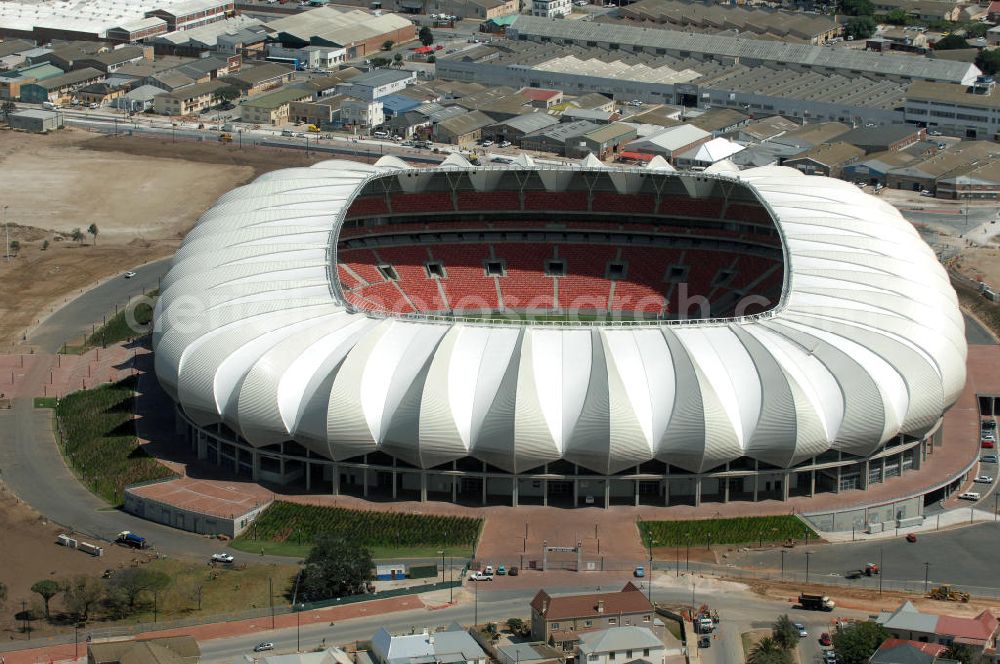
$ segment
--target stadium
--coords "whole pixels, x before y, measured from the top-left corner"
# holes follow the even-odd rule
[[[375,499],[447,501],[471,505],[679,505],[783,499],[861,489],[906,472],[916,472],[965,382],[966,341],[955,294],[934,254],[893,207],[849,184],[780,167],[678,173],[659,157],[643,168],[606,167],[590,157],[574,165],[541,165],[522,155],[514,164],[479,169],[455,154],[435,168],[415,168],[392,156],[368,165],[343,160],[272,172],[223,196],[187,236],[161,286],[153,336],[157,379],[176,404],[178,423],[199,456],[252,480]]]

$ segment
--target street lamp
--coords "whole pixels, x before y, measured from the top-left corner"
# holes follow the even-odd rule
[[[9,239],[8,227],[6,219],[6,212],[9,206],[5,205],[2,208],[2,218],[4,228],[5,236],[5,257],[8,263],[10,259],[9,250],[10,246]]]
[[[690,559],[689,555],[690,549],[690,533],[686,533],[686,571],[689,572],[690,570]]]
[[[929,575],[929,570],[930,562],[924,562],[925,570],[924,593],[928,593]]]
[[[879,581],[879,595],[882,596],[882,587],[883,583],[882,580],[884,575],[883,558],[883,550],[880,546]]]
[[[780,570],[781,578],[784,579],[784,567],[786,550],[782,549],[780,551],[781,562],[780,560]]]
[[[805,581],[808,585],[809,577],[809,571],[810,557],[813,553],[808,551],[804,553],[806,558],[805,575]]]
[[[653,571],[653,562],[652,545],[656,542],[651,537],[648,541],[649,551],[649,566],[648,589],[647,596],[648,600],[652,605],[651,593],[652,589]]]
[[[441,579],[442,585],[445,581],[444,576],[445,572],[444,561],[444,550],[439,550],[438,553],[441,557]]]

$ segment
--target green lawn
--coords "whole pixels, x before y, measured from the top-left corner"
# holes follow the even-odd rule
[[[143,451],[138,445],[132,416],[133,378],[128,378],[123,381],[73,393],[59,400],[55,408],[60,446],[68,465],[90,490],[113,506],[122,504],[126,485],[169,477],[174,474]]]
[[[446,556],[470,557],[478,540],[483,520],[472,518],[357,510],[274,501],[257,519],[254,524],[233,542],[232,546],[238,550],[259,554],[261,550],[278,555],[305,556],[318,535],[345,536],[369,548],[375,558],[437,557],[442,549]]]
[[[131,309],[122,309],[86,338],[84,349],[115,344],[145,334],[144,327],[149,325],[153,316],[153,306],[144,302]],[[148,297],[155,297],[159,294],[155,291],[150,293]],[[133,325],[144,326],[135,329]],[[131,315],[126,314],[131,310]]]
[[[46,408],[53,409],[57,407],[58,403],[58,397],[34,397],[34,408],[42,409]]]
[[[675,547],[690,544],[705,545],[710,542],[714,544],[750,544],[756,542],[782,542],[789,539],[796,540],[804,539],[807,532],[810,539],[818,539],[817,533],[797,517],[789,515],[754,517],[676,521],[639,521],[639,528],[643,544],[648,547],[652,538],[652,547]]]

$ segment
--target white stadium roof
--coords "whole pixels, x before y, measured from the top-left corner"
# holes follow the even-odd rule
[[[781,303],[769,312],[744,319],[674,324],[517,325],[386,317],[347,308],[331,278],[331,250],[346,206],[369,179],[410,169],[397,158],[383,158],[374,166],[339,160],[272,172],[223,196],[186,238],[162,284],[154,335],[156,372],[164,388],[200,426],[222,421],[255,447],[293,439],[323,456],[340,460],[379,450],[424,468],[470,455],[511,472],[522,472],[561,458],[607,474],[656,458],[697,473],[745,456],[786,468],[832,448],[863,456],[900,433],[919,436],[931,429],[962,390],[965,378],[964,324],[946,274],[927,245],[893,207],[847,183],[774,166],[698,177],[744,182],[770,207],[784,241],[787,285]],[[459,157],[445,168],[469,169]],[[489,183],[488,172],[472,182]]]

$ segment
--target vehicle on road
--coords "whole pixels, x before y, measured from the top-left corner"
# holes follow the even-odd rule
[[[124,278],[129,279],[130,279],[136,276],[136,273],[132,271],[128,271],[123,274]]]
[[[214,562],[226,564],[230,564],[234,562],[234,556],[228,553],[222,552],[216,553],[211,555],[211,561]]]
[[[864,575],[869,576],[877,575],[881,572],[878,564],[871,562],[866,564],[864,571]]]
[[[485,574],[481,572],[475,572],[469,575],[469,581],[493,581],[495,577],[491,574]]]
[[[118,534],[118,536],[115,542],[123,544],[132,548],[141,549],[148,548],[148,544],[144,537],[129,531],[123,531]]]
[[[501,141],[498,145],[498,147],[503,148],[507,148],[511,146],[511,144],[509,141],[503,140],[505,141]]]
[[[698,642],[698,648],[711,648],[711,639],[709,636],[705,635],[701,636]]]
[[[798,631],[800,638],[804,638],[808,636],[808,633],[805,627],[802,623],[793,623],[793,625]]]
[[[833,611],[836,606],[835,602],[827,596],[821,595],[803,593],[799,596],[798,601],[799,605],[805,610],[812,610]]]
[[[915,543],[917,540],[917,535],[913,533],[909,533],[905,538],[907,542],[911,543]]]
[[[494,573],[494,567],[491,565],[487,565],[482,571],[484,574],[489,575],[493,575]]]
[[[641,578],[645,577],[645,570],[644,566],[636,566],[633,573],[635,578]]]
[[[497,567],[496,575],[503,576],[507,575],[507,571],[506,566],[502,564]]]
[[[274,650],[275,645],[271,642],[263,642],[253,647],[253,652],[261,652]]]
[[[519,568],[516,566],[512,566],[509,571],[508,575],[511,576],[518,576],[519,574]]]
[[[486,140],[482,142],[482,146],[485,147],[489,147],[493,145],[494,144],[492,140]]]
[[[835,652],[831,650],[827,650],[829,651],[824,651],[823,660],[824,664],[836,664],[837,661]]]
[[[920,191],[920,196],[927,197],[932,197],[935,195],[930,191],[925,189]]]
[[[998,463],[998,459],[997,455],[984,455],[981,459],[981,463],[989,463],[994,464]]]
[[[981,443],[981,447],[985,449],[992,449],[996,446],[995,445],[994,441],[990,440],[982,440]]]
[[[832,645],[832,640],[830,634],[824,631],[819,638],[819,642],[821,646],[828,647]]]
[[[974,478],[974,483],[992,484],[994,479],[992,476],[985,475],[981,475]]]
[[[98,109],[99,107],[100,106],[96,103],[93,102],[88,104],[88,108],[92,110]]]
[[[970,492],[964,492],[959,495],[958,498],[963,500],[976,501],[980,500],[981,494],[977,492],[968,491]]]

